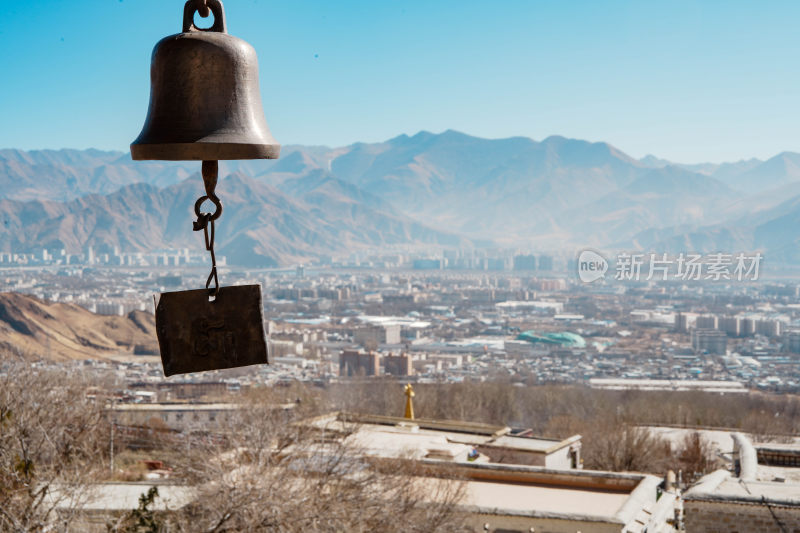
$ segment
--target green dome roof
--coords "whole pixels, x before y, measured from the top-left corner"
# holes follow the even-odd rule
[[[558,332],[538,333],[534,331],[526,331],[517,336],[517,340],[522,340],[535,343],[558,345],[566,347],[583,348],[586,346],[585,340],[579,335],[569,332]]]

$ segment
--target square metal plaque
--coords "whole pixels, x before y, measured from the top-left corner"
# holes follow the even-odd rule
[[[177,374],[214,370],[269,363],[263,320],[261,285],[240,286],[220,287],[214,301],[209,301],[208,291],[204,289],[163,293],[157,302],[155,315],[157,333],[165,376]]]

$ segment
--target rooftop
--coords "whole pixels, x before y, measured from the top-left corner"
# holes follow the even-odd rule
[[[646,379],[624,378],[620,379],[614,378],[590,378],[589,383],[592,388],[615,390],[649,390],[680,391],[697,390],[711,392],[742,393],[748,392],[743,382],[734,381],[723,381],[676,379]]]
[[[472,422],[406,418],[342,413],[331,413],[304,422],[320,430],[343,434],[353,444],[362,449],[368,455],[384,457],[400,457],[420,459],[431,458],[455,461],[464,461],[474,446],[495,447],[531,453],[549,454],[579,441],[581,437],[576,435],[564,440],[512,436],[508,426],[497,426]]]
[[[685,493],[684,499],[688,501],[716,501],[733,503],[754,504],[761,504],[766,503],[785,506],[800,507],[800,484],[788,482],[764,481],[747,481],[734,477],[726,470],[718,470],[705,476],[694,486]]]
[[[132,412],[151,411],[230,411],[239,409],[240,405],[229,403],[206,403],[208,404],[192,403],[136,403],[134,404],[117,404],[112,407],[114,411]]]
[[[661,479],[651,475],[597,471],[569,470],[556,470],[533,466],[463,463],[449,468],[465,480],[465,494],[462,504],[472,512],[483,514],[575,520],[621,524],[630,524],[645,509],[655,510],[657,486],[661,483]],[[441,467],[441,463],[426,460],[426,464]],[[668,498],[664,498],[661,504],[669,506]]]
[[[576,435],[564,440],[554,439],[518,437],[506,435],[502,435],[487,443],[487,446],[492,446],[529,451],[533,452],[548,453],[564,447],[580,440],[580,436]]]
[[[524,340],[532,343],[553,344],[568,347],[582,348],[586,346],[584,338],[574,333],[568,332],[557,332],[537,333],[533,331],[525,331],[518,336],[516,340]]]
[[[580,502],[580,515],[607,520],[613,519],[616,513],[629,498],[629,493],[542,485],[520,485],[495,482],[475,481],[466,482],[464,505],[477,506],[481,511],[496,514],[522,513],[528,515],[548,516],[567,515],[574,518],[576,511],[576,502]]]
[[[80,509],[86,512],[102,512],[112,510],[128,511],[138,508],[140,495],[147,494],[153,483],[100,483],[87,487],[86,499],[80,503]],[[159,494],[154,500],[150,509],[157,511],[181,509],[196,497],[196,488],[184,486],[155,484]],[[55,507],[67,506],[73,503],[69,498],[62,498],[57,486],[48,495]]]

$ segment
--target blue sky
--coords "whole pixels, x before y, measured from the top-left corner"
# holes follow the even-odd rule
[[[607,141],[637,158],[649,153],[681,162],[718,161],[771,156],[783,150],[800,151],[800,2],[672,1],[473,1],[227,0],[225,4],[229,32],[252,43],[259,55],[262,96],[268,123],[280,143],[342,145],[357,141],[381,141],[403,133],[456,129],[478,136],[494,138],[518,135],[541,139],[553,134],[596,141]],[[124,149],[137,136],[145,116],[149,93],[149,64],[152,47],[163,36],[181,31],[182,0],[0,1],[0,147]]]

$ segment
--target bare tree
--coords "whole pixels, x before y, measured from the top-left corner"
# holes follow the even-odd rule
[[[296,421],[291,413],[276,410],[269,404],[257,402],[238,413],[230,422],[224,445],[210,441],[194,446],[177,467],[185,482],[199,488],[194,502],[169,518],[170,530],[215,532],[236,531],[388,531],[402,528],[411,531],[461,531],[462,516],[455,510],[464,486],[457,480],[436,478],[423,474],[413,463],[400,460],[380,461],[366,457],[360,449],[348,443],[347,436],[356,426],[344,430],[323,432]]]
[[[689,482],[699,478],[717,468],[719,462],[715,456],[714,446],[698,432],[692,432],[684,437],[677,451],[678,468],[684,472]]]
[[[11,363],[4,366],[0,378],[0,530],[22,532],[49,529],[67,529],[74,519],[87,487],[104,467],[102,458],[108,442],[108,426],[104,419],[101,408],[86,397],[87,382],[79,373],[31,368],[28,364]]]
[[[440,479],[419,470],[413,463],[401,460],[381,461],[366,456],[346,439],[355,426],[326,433],[299,422],[315,409],[313,395],[306,394],[296,409],[276,408],[276,399],[288,391],[263,391],[246,399],[251,402],[217,431],[183,435],[185,452],[174,457],[175,481],[191,488],[194,494],[190,505],[168,512],[151,510],[157,493],[144,494],[139,508],[119,515],[108,524],[109,531],[143,532],[172,531],[378,531],[402,528],[414,531],[453,531],[461,528],[461,517],[455,506],[462,494],[459,480]],[[40,368],[15,363],[4,365],[0,371],[0,531],[72,531],[84,526],[82,507],[96,491],[93,485],[108,478],[109,423],[103,413],[104,406],[86,397],[91,383],[82,373]],[[168,444],[154,437],[147,452],[158,456]]]
[[[602,421],[598,420],[589,426],[583,431],[584,439],[583,451],[586,467],[593,469],[616,471],[662,472],[671,455],[671,451],[668,443],[645,428],[635,426],[618,419],[608,419]]]

